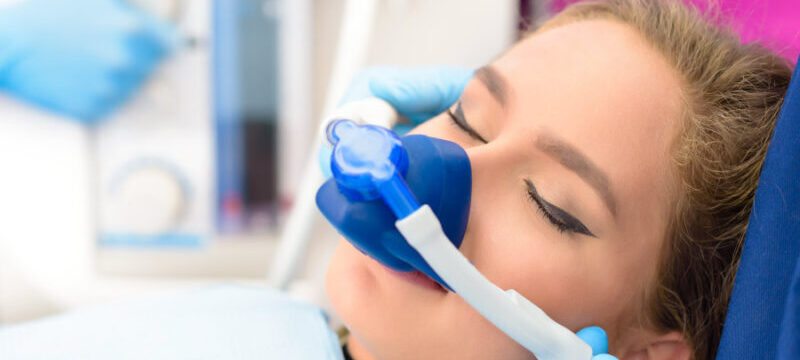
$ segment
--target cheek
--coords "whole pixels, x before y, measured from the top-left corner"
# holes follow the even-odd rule
[[[579,294],[585,280],[575,264],[578,260],[579,247],[555,231],[536,211],[531,202],[527,199],[522,179],[527,176],[527,168],[518,164],[526,164],[515,151],[509,151],[516,146],[499,141],[486,146],[468,150],[473,167],[473,191],[467,232],[461,250],[488,279],[503,289],[514,289],[526,296],[559,322],[573,323],[571,316],[579,311],[581,303]]]
[[[523,219],[510,211],[495,212],[488,209],[483,209],[484,216],[475,220],[461,249],[485,277],[503,289],[514,289],[543,309],[547,314],[559,322],[571,327],[575,324],[579,313],[583,310],[582,293],[586,280],[576,266],[578,261],[575,247],[558,243],[558,239],[543,229],[529,226],[520,226],[519,220],[536,220],[533,218]]]
[[[601,239],[558,233],[527,199],[521,179],[529,172],[524,166],[515,168],[514,164],[524,163],[510,151],[504,151],[502,141],[488,145],[468,150],[473,166],[473,192],[467,233],[461,250],[489,280],[504,289],[515,289],[535,303],[557,321],[574,330],[591,325],[609,326],[627,309],[638,286],[641,272],[628,261],[652,256],[638,247],[625,246],[617,234],[609,234]]]
[[[614,327],[623,314],[627,314],[635,289],[640,289],[631,279],[638,271],[622,271],[621,264],[615,264],[612,255],[613,251],[603,244],[567,238],[547,229],[536,226],[521,226],[508,219],[512,216],[507,212],[497,212],[492,216],[487,216],[475,221],[464,241],[462,251],[488,279],[503,289],[515,289],[545,311],[553,319],[574,331],[590,325],[600,325],[608,330]]]
[[[591,325],[600,325],[610,329],[628,308],[634,293],[631,283],[637,282],[637,270],[620,259],[642,259],[642,254],[637,250],[612,246],[620,243],[611,236],[598,239],[573,238],[557,233],[536,211],[525,197],[522,179],[531,169],[514,165],[527,163],[508,137],[485,146],[469,146],[473,143],[444,114],[436,117],[415,128],[410,134],[422,134],[456,142],[466,149],[473,167],[473,189],[469,223],[461,250],[488,279],[504,289],[515,289],[535,303],[557,321],[574,330]],[[427,301],[394,287],[394,283],[381,277],[381,272],[369,272],[368,260],[346,243],[339,246],[330,267],[327,279],[328,294],[335,309],[352,331],[376,352],[414,354],[410,346],[441,350],[445,354],[484,354],[490,357],[507,351],[508,358],[528,358],[524,351],[485,320],[457,296],[452,296],[440,303]],[[473,341],[452,341],[454,337]]]

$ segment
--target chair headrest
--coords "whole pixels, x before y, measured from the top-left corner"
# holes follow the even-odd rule
[[[781,359],[800,359],[800,330],[800,313],[800,284],[794,284],[794,295],[789,297],[789,290],[795,276],[799,275],[795,271],[800,253],[800,63],[796,67],[772,136],[760,177],[743,249],[721,341],[718,350],[717,359],[776,359],[779,354]],[[786,343],[795,343],[794,350],[787,347]],[[793,315],[795,320],[785,319]]]

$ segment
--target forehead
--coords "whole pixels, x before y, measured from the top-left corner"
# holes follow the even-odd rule
[[[507,111],[507,126],[520,129],[552,132],[575,146],[600,168],[608,173],[612,187],[622,203],[646,195],[653,198],[655,184],[664,184],[668,171],[670,145],[676,133],[681,110],[679,78],[664,58],[631,28],[623,24],[607,20],[590,20],[564,25],[532,36],[518,43],[492,65],[507,81],[511,89]]]

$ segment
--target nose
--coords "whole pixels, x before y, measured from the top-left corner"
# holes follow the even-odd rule
[[[465,256],[474,261],[478,261],[475,252],[482,251],[477,247],[484,246],[477,241],[478,238],[494,238],[499,227],[503,227],[503,220],[517,215],[505,213],[513,208],[509,202],[517,198],[508,194],[517,194],[514,190],[519,184],[514,180],[519,177],[514,174],[517,170],[515,158],[515,152],[507,148],[511,144],[502,144],[498,142],[474,147],[467,148],[466,152],[470,162],[472,182],[469,216],[463,242],[460,249]]]
[[[468,157],[462,148],[452,142],[420,135],[411,135],[402,138],[402,144],[407,153],[408,161],[405,182],[420,204],[428,205],[439,219],[446,235],[457,248],[462,241],[470,207],[471,175]],[[434,271],[410,245],[406,243],[394,226],[397,217],[389,211],[383,201],[367,201],[347,191],[342,191],[337,174],[342,171],[334,171],[334,178],[328,180],[317,193],[317,204],[324,216],[352,243],[359,249],[385,265],[399,271],[420,270],[446,286]],[[337,143],[332,160],[340,160],[336,153],[345,151]],[[338,165],[331,167],[336,170]],[[357,160],[364,160],[359,156]]]
[[[465,150],[469,159],[471,168],[473,206],[479,205],[474,203],[476,197],[481,198],[485,198],[490,195],[499,193],[499,187],[504,186],[508,186],[507,182],[509,178],[513,177],[514,170],[512,156],[506,149],[503,149],[501,144],[495,144],[490,144],[468,148]]]

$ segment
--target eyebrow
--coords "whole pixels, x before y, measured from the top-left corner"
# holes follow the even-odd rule
[[[616,201],[610,189],[608,177],[605,173],[590,161],[586,156],[573,146],[548,134],[541,134],[536,141],[536,147],[560,163],[568,169],[573,171],[593,188],[601,197],[613,216],[616,217]]]
[[[505,80],[494,68],[489,65],[486,65],[476,70],[475,75],[476,78],[483,83],[491,95],[503,106],[505,106],[507,102],[507,98],[510,88]]]

